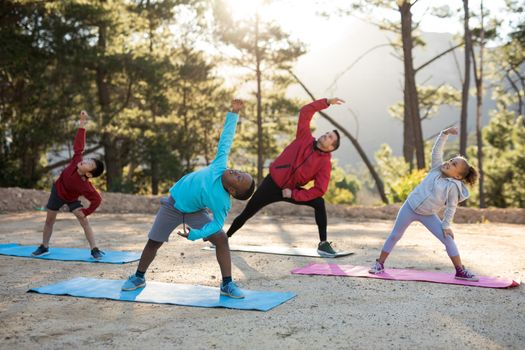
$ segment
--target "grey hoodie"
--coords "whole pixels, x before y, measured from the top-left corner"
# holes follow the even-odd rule
[[[431,170],[419,185],[408,196],[407,201],[412,209],[417,213],[421,215],[430,215],[437,214],[440,209],[445,205],[445,209],[442,222],[442,229],[449,228],[455,213],[458,203],[463,201],[469,197],[469,192],[463,182],[446,176],[442,173],[441,168],[443,161],[443,149],[448,136],[441,131],[434,145],[432,151],[432,157]]]

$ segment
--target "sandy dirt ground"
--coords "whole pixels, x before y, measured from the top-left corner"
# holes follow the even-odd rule
[[[233,252],[234,279],[247,289],[296,292],[297,297],[268,312],[246,311],[111,301],[25,293],[31,288],[79,276],[115,279],[124,279],[136,269],[136,264],[116,265],[52,261],[0,256],[0,349],[102,349],[155,349],[159,348],[198,349],[525,349],[525,294],[523,286],[503,290],[425,283],[376,280],[361,278],[291,275],[290,270],[322,259]],[[525,226],[509,224],[456,224],[456,240],[465,264],[479,274],[521,279],[525,276]],[[218,286],[220,274],[213,252],[200,250],[207,243],[187,241],[173,236],[171,242],[161,248],[147,275],[148,280]],[[317,233],[313,217],[279,217],[257,216],[231,239],[231,244],[278,245],[312,247],[316,245]],[[329,217],[329,237],[339,249],[355,251],[354,255],[330,261],[342,264],[371,265],[392,225],[392,220],[360,221]],[[90,219],[101,249],[141,251],[154,218],[153,214],[96,214]],[[452,267],[441,244],[419,224],[413,224],[395,249],[387,265],[391,267],[447,271],[452,273]],[[0,214],[0,243],[37,244],[41,239],[41,231],[45,217],[45,212]],[[55,227],[51,245],[65,247],[86,247],[87,243],[79,225],[70,213],[61,213]]]

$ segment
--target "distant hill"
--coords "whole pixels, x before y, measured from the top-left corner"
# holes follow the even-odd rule
[[[391,34],[380,31],[374,26],[361,22],[352,22],[345,35],[340,35],[341,39],[336,42],[325,45],[313,43],[308,53],[301,58],[294,69],[297,74],[317,97],[337,96],[346,100],[348,105],[358,116],[358,134],[355,120],[344,106],[331,108],[328,112],[357,136],[370,159],[382,143],[388,143],[397,155],[401,155],[402,147],[402,122],[388,115],[388,107],[402,99],[403,75],[403,66],[401,61],[393,56],[394,50],[389,46],[376,49],[361,60],[349,71],[340,78],[334,89],[326,91],[337,75],[343,71],[363,53],[377,45],[388,43],[388,35],[392,38]],[[445,83],[460,89],[461,83],[458,67],[463,71],[463,50],[458,48],[455,52],[457,59],[456,65],[453,55],[449,54],[436,61],[421,71],[417,77],[418,82],[436,86]],[[424,33],[423,37],[427,45],[423,48],[416,49],[414,53],[416,67],[449,48],[453,42],[452,34],[432,33]],[[447,125],[459,120],[459,108],[444,106],[436,116],[429,120],[423,122],[424,138],[431,136]],[[348,140],[344,140],[340,149],[334,154],[340,165],[352,164],[359,167],[363,164]],[[475,130],[475,99],[473,95],[469,103],[469,117],[468,128],[470,133]],[[483,123],[488,121],[488,110],[494,107],[494,102],[490,100],[490,90],[485,97]],[[330,124],[319,117],[316,121],[318,134],[332,128]],[[300,87],[294,87],[290,92],[293,96],[307,98]],[[471,82],[471,90],[475,86]]]

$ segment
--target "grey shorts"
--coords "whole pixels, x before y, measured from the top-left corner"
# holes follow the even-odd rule
[[[213,220],[212,219],[206,209],[191,213],[183,213],[174,207],[175,201],[171,196],[163,197],[160,201],[161,205],[158,211],[153,225],[149,233],[148,238],[157,242],[167,242],[172,232],[180,225],[184,223],[189,227],[193,229],[199,229]],[[222,230],[217,233],[223,232]]]

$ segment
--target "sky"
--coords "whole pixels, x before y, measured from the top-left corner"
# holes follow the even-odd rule
[[[338,34],[332,30],[333,26],[348,21],[348,16],[343,14],[343,10],[349,8],[349,1],[337,0],[324,1],[316,0],[275,0],[270,3],[261,6],[262,0],[227,0],[237,18],[252,16],[258,5],[263,17],[273,19],[291,34],[306,42],[317,42],[321,40],[329,40]],[[412,8],[415,21],[424,18],[420,26],[421,30],[426,32],[449,33],[460,33],[462,29],[462,22],[457,20],[463,15],[461,0],[419,0]],[[500,18],[504,18],[505,0],[485,0],[483,4],[490,14]],[[433,8],[449,9],[454,14],[454,18],[442,19],[431,15]],[[387,16],[397,19],[399,14],[393,11],[373,11],[371,18]],[[469,6],[472,12],[479,12],[480,0],[469,0]],[[502,34],[507,34],[510,28],[505,22],[501,30]],[[329,19],[318,15],[323,12],[331,14]],[[357,15],[353,18],[359,18],[366,19],[364,15]],[[338,12],[342,16],[337,16]]]

